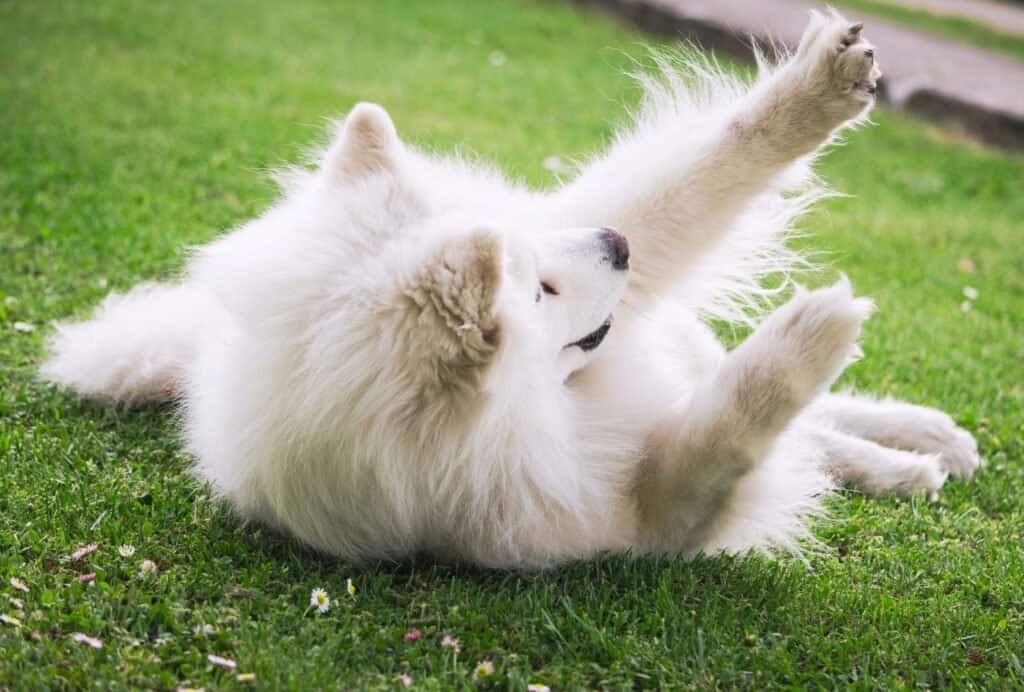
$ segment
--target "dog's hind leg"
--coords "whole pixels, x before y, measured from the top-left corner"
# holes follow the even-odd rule
[[[820,398],[809,413],[825,420],[838,430],[895,449],[938,456],[942,469],[955,477],[970,478],[980,464],[976,441],[970,433],[956,425],[950,416],[938,410],[894,400],[876,400],[869,397],[846,394],[835,394]]]
[[[799,295],[769,316],[745,342],[726,356],[716,373],[695,390],[694,394],[661,420],[648,440],[648,455],[639,473],[636,487],[643,528],[643,545],[651,551],[694,552],[701,550],[740,480],[768,456],[778,437],[810,402],[828,388],[858,352],[856,341],[862,323],[874,308],[869,300],[854,298],[846,281],[829,288]]]
[[[805,431],[822,451],[824,468],[840,485],[858,490],[873,496],[892,494],[903,496],[924,493],[931,499],[935,499],[948,474],[943,468],[938,455],[930,455],[890,448],[865,439],[834,430],[822,429],[813,429]]]
[[[580,176],[554,196],[555,216],[560,224],[587,226],[612,226],[625,233],[634,249],[629,300],[634,304],[676,282],[692,264],[717,245],[756,197],[783,186],[779,179],[802,157],[812,154],[841,127],[861,117],[874,101],[875,81],[880,74],[874,60],[874,49],[862,36],[861,27],[834,15],[814,14],[795,55],[773,70],[765,70],[761,78],[743,94],[737,81],[710,65],[702,65],[703,84],[695,95],[685,86],[685,77],[668,71],[664,84],[650,83],[647,102],[633,131],[621,136],[608,153],[584,168]]]

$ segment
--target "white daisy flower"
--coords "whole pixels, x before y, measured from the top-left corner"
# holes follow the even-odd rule
[[[972,301],[977,299],[979,295],[978,290],[970,286],[965,286],[963,289],[963,294],[967,299]]]
[[[494,664],[490,661],[481,661],[476,666],[473,673],[473,680],[479,680],[490,677],[495,674],[495,669]]]
[[[453,648],[455,651],[457,653],[461,651],[461,645],[459,639],[450,636],[450,635],[446,635],[442,638],[441,645],[442,647],[446,647]]]
[[[118,553],[121,557],[128,558],[132,557],[135,554],[136,550],[134,546],[129,544],[122,544],[118,549]]]
[[[193,629],[193,633],[198,636],[200,635],[207,636],[212,634],[215,632],[215,628],[211,624],[205,623],[201,623],[196,625]]]
[[[24,592],[28,592],[29,588],[25,582],[20,579],[16,577],[11,577],[9,582],[11,586],[17,590]]]
[[[412,685],[413,681],[412,677],[407,674],[402,674],[398,675],[396,679],[404,686],[402,687],[408,688]]]
[[[535,684],[529,684],[527,687],[528,692],[550,692],[550,687],[546,685],[534,683]]]
[[[32,323],[17,321],[12,324],[14,330],[23,333],[30,333],[35,331],[35,327]]]
[[[141,577],[152,576],[156,576],[158,572],[158,566],[151,560],[147,559],[140,562],[139,574]]]
[[[5,614],[0,614],[0,622],[9,625],[16,627],[21,627],[21,622],[18,618]]]
[[[353,582],[351,578],[346,580],[346,591],[350,596],[354,596],[356,592],[356,587]]]
[[[326,591],[322,588],[316,588],[312,590],[310,598],[310,605],[316,607],[320,613],[327,613],[329,610],[331,601]]]
[[[256,680],[256,675],[253,673],[240,673],[236,675],[236,680],[239,682],[246,682],[244,683],[253,682]]]

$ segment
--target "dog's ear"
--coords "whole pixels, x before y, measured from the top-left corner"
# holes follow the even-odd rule
[[[401,148],[401,144],[394,125],[388,113],[380,106],[368,103],[359,103],[348,114],[329,148],[323,163],[324,170],[341,182],[356,180],[375,173],[391,171],[395,169]]]
[[[449,384],[471,380],[492,360],[499,346],[501,333],[497,309],[504,271],[504,241],[500,233],[487,229],[478,229],[447,240],[433,253],[404,292],[415,304],[419,315],[417,322],[428,330],[424,337],[431,340],[435,369],[439,379]]]

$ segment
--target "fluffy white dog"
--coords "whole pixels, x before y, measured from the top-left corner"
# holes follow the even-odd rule
[[[848,282],[797,295],[763,320],[743,344],[727,353],[701,319],[737,319],[765,294],[759,281],[800,259],[782,247],[790,223],[819,196],[808,163],[839,129],[866,117],[880,71],[859,24],[815,13],[795,54],[747,85],[701,60],[645,78],[645,99],[634,124],[566,186],[552,192],[529,191],[478,165],[425,154],[400,141],[385,110],[365,103],[352,109],[314,170],[291,170],[282,200],[262,216],[197,251],[179,284],[146,285],[108,299],[89,322],[60,326],[44,375],[89,397],[121,402],[180,398],[197,473],[245,517],[269,524],[325,552],[348,559],[398,559],[418,553],[503,568],[539,568],[608,551],[685,554],[753,549],[795,549],[806,536],[806,522],[836,481],[872,493],[936,493],[949,474],[969,477],[979,463],[974,440],[943,413],[909,404],[827,393],[839,373],[859,355],[856,339],[873,303],[853,296]]]

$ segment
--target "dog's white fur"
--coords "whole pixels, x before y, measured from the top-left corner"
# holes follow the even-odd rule
[[[819,195],[808,162],[842,128],[865,118],[879,72],[861,29],[838,16],[814,14],[797,52],[747,85],[700,59],[644,78],[646,97],[634,124],[570,183],[551,194],[524,189],[475,164],[427,155],[401,142],[388,115],[378,106],[360,104],[348,115],[315,170],[289,173],[284,198],[266,214],[199,250],[179,284],[147,285],[108,299],[90,322],[60,326],[44,375],[89,397],[132,403],[180,396],[197,473],[245,517],[268,523],[327,553],[352,559],[401,558],[421,552],[496,567],[537,568],[608,551],[683,553],[797,548],[833,480],[874,493],[936,493],[949,473],[967,478],[979,464],[974,440],[941,412],[910,405],[826,392],[858,351],[855,340],[873,304],[853,295],[847,282],[796,296],[766,318],[742,345],[727,353],[701,320],[708,316],[740,319],[765,293],[759,280],[800,260],[782,246],[791,222]],[[632,271],[614,268],[606,225],[625,233],[632,247]],[[614,308],[616,323],[602,346],[587,352],[571,344],[596,329]]]

